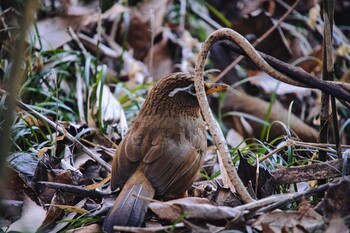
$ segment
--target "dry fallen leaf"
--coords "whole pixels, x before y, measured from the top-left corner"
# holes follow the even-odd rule
[[[244,139],[236,130],[232,129],[229,129],[226,136],[226,140],[229,146],[233,147],[231,148],[236,148],[238,145],[240,149],[245,148],[247,146],[245,142],[244,143]]]
[[[268,226],[269,228],[269,232],[283,232],[286,228],[289,231],[295,232],[296,230],[301,229],[306,232],[310,232],[316,229],[319,229],[323,227],[324,223],[322,216],[316,213],[313,209],[308,209],[310,210],[301,217],[298,212],[294,211],[275,211],[262,214],[252,225],[255,228],[261,231]]]
[[[101,231],[101,226],[98,224],[93,224],[85,226],[84,226],[70,230],[67,231],[67,233],[86,233],[97,232],[101,232],[102,230]]]
[[[32,232],[36,232],[44,220],[46,216],[46,212],[47,212],[43,207],[38,205],[33,201],[26,195],[25,195],[21,218],[15,222],[11,224],[7,230],[8,232],[12,231],[23,232],[31,233]]]
[[[80,207],[67,205],[53,205],[58,208],[59,208],[68,212],[73,212],[83,214],[89,213],[90,212],[85,209]]]
[[[74,219],[76,217],[77,213],[76,211],[72,211],[74,212],[70,212],[64,216],[61,222],[56,225],[55,226],[53,229],[50,229],[50,232],[61,232],[62,229],[70,223],[70,220]],[[71,207],[74,209],[82,209],[82,208],[85,204],[87,200],[86,198],[80,201],[74,206]],[[99,232],[101,230],[99,230],[95,232]]]
[[[235,210],[229,207],[212,205],[207,199],[203,198],[182,198],[180,199],[173,200],[166,202],[152,202],[149,207],[151,210],[161,218],[172,222],[182,215],[186,215],[186,218],[198,220],[203,221],[209,221],[229,220],[234,218],[240,215],[240,211]]]
[[[254,116],[260,120],[264,120],[268,112],[269,103],[256,97],[250,96],[244,93],[236,92],[228,92],[225,99],[223,109],[223,114],[231,112],[239,112]],[[291,126],[292,130],[301,140],[309,142],[316,142],[318,137],[318,133],[316,130],[309,126],[293,114],[290,115],[286,109],[278,102],[274,102],[276,103],[272,107],[272,111],[270,115],[269,121],[272,122],[277,121],[284,122],[286,125],[290,117]],[[252,135],[247,135],[246,131],[241,129],[243,128],[241,124],[237,119],[237,115],[232,117],[225,117],[224,120],[228,127],[229,128],[233,128],[239,132],[244,137],[252,137]],[[252,128],[253,129],[254,137],[259,138],[262,130],[264,126],[261,122],[258,122],[249,118],[245,118]],[[271,127],[270,138],[277,138],[278,136],[285,135],[286,133],[285,129],[280,125],[276,124]]]
[[[233,184],[228,176],[226,169],[225,169],[222,161],[221,156],[218,156],[219,163],[221,174],[222,181],[223,183],[223,187],[228,189],[233,193],[237,192],[236,191],[236,190]],[[218,151],[217,153],[219,153]]]
[[[253,84],[262,88],[266,93],[270,94],[274,92],[278,95],[294,94],[300,99],[307,95],[312,91],[308,88],[304,88],[291,85],[281,82],[273,78],[267,74],[263,72],[259,72],[254,76],[250,76],[249,83]]]
[[[111,92],[108,86],[104,84],[102,91],[102,102],[101,100],[102,117],[103,121],[107,122],[108,124],[109,130],[107,130],[109,133],[111,138],[114,138],[113,133],[114,132],[113,128],[117,128],[118,133],[123,137],[124,137],[128,129],[128,126],[124,111],[121,105],[117,99]],[[97,109],[99,108],[98,103],[99,105],[100,91],[101,89],[99,84],[97,88],[97,92],[96,95],[97,99],[96,104]]]
[[[324,198],[318,205],[317,209],[323,213],[324,217],[329,224],[327,232],[344,232],[344,228],[345,229],[350,226],[350,222],[347,217],[350,216],[350,200],[349,196],[350,190],[350,178],[344,178],[340,180],[342,181],[330,185],[329,189],[328,189]],[[337,230],[335,231],[330,231],[330,229]]]
[[[67,16],[63,17],[62,15],[57,17],[49,18],[42,20],[37,23],[37,27],[40,38],[40,41],[37,37],[36,31],[33,27],[30,31],[30,38],[26,39],[32,42],[36,42],[35,44],[35,48],[43,50],[49,50],[56,49],[62,46],[72,40],[72,38],[69,34],[67,30],[68,27],[72,27],[73,29],[77,29],[81,27],[84,23],[83,17],[85,16],[77,17]]]

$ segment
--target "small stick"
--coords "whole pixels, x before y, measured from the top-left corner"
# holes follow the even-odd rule
[[[132,227],[118,226],[114,226],[114,228],[113,229],[118,231],[135,232],[159,232],[157,231],[165,232],[169,232],[167,231],[173,228],[180,228],[185,227],[185,224],[183,223],[178,223],[174,225],[165,226],[149,227],[144,228],[142,227]]]
[[[58,189],[62,190],[66,192],[70,193],[84,197],[96,198],[100,198],[105,196],[109,194],[107,193],[105,193],[95,190],[82,187],[81,187],[74,185],[65,184],[53,182],[40,181],[37,183],[42,184],[49,188]]]
[[[235,188],[237,192],[245,203],[249,203],[255,200],[250,196],[243,183],[239,177],[234,167],[230,158],[230,153],[226,142],[222,132],[218,126],[216,121],[210,109],[206,94],[205,93],[203,75],[205,62],[210,49],[214,43],[220,39],[229,38],[229,35],[232,35],[232,30],[228,29],[219,29],[210,35],[207,39],[202,45],[196,62],[194,74],[194,82],[197,96],[202,113],[204,118],[208,125],[211,134],[214,140],[220,155],[224,167],[231,182]]]
[[[344,159],[335,160],[331,161],[314,163],[308,165],[298,166],[280,169],[274,170],[268,172],[272,175],[273,181],[275,185],[284,184],[290,184],[302,182],[306,182],[312,180],[321,180],[321,179],[338,177],[342,176],[342,170],[344,163]],[[347,175],[349,175],[350,164],[346,164]]]

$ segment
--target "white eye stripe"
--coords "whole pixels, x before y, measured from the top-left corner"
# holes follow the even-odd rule
[[[175,88],[174,90],[170,92],[168,96],[170,97],[174,97],[178,92],[180,92],[184,91],[190,94],[195,95],[195,93],[193,93],[191,89],[193,86],[193,84],[190,85],[186,87],[180,88]]]

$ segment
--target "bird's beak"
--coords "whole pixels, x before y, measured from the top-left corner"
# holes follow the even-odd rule
[[[228,90],[230,87],[231,86],[221,83],[217,83],[209,84],[205,82],[204,81],[205,90],[207,95],[217,92],[224,91]]]

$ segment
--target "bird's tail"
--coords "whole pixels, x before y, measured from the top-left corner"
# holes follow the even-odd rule
[[[115,232],[113,229],[114,226],[131,226],[138,227],[142,224],[149,205],[149,201],[142,198],[143,197],[149,198],[153,198],[155,194],[155,190],[147,179],[142,172],[136,172],[126,183],[123,188],[121,192],[117,198],[112,208],[107,215],[104,221],[103,227],[103,231],[108,233]]]

